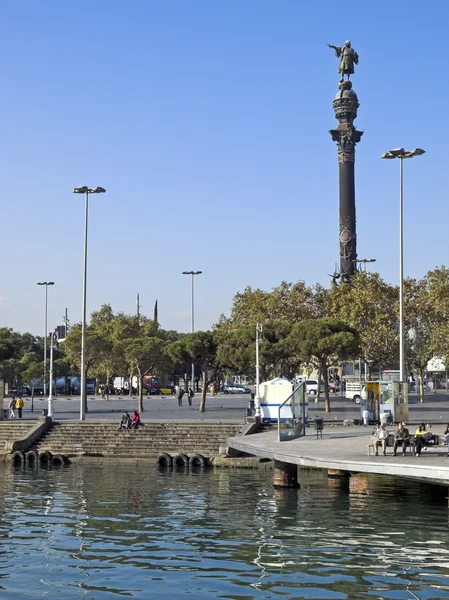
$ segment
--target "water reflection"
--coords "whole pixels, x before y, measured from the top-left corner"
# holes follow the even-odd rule
[[[272,473],[261,471],[156,471],[152,467],[96,464],[49,470],[4,470],[0,479],[0,588],[7,598],[70,597],[100,600],[124,595],[131,598],[192,597],[196,599],[305,598],[335,599],[386,598],[449,598],[449,560],[447,490],[387,478],[358,476],[343,480],[328,479],[326,472],[301,472],[301,490],[272,490]]]

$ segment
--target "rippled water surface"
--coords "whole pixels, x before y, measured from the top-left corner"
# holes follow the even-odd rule
[[[298,491],[273,491],[271,472],[226,470],[187,472],[157,471],[151,466],[85,464],[50,470],[0,469],[0,596],[7,598],[77,598],[101,600],[115,598],[274,599],[449,599],[449,555],[447,491],[385,478],[353,477],[349,483],[327,479],[324,472],[307,472],[301,475],[302,488]]]

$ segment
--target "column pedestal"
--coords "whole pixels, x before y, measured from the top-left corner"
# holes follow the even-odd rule
[[[331,479],[346,479],[351,477],[351,473],[347,471],[341,470],[329,469],[328,472],[328,478]]]
[[[274,475],[273,486],[276,488],[298,488],[301,486],[298,482],[298,474],[297,476],[298,469],[296,464],[288,463],[274,460]]]

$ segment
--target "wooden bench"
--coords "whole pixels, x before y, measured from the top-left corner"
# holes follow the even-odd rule
[[[430,441],[426,441],[423,446],[424,449],[436,448],[440,449],[446,449],[449,454],[449,447],[447,444],[443,444],[440,440],[440,436],[436,434],[433,435],[435,439]],[[412,449],[414,456],[416,453],[416,436],[414,436],[412,444]]]
[[[378,438],[373,437],[370,443],[367,447],[368,456],[376,454],[376,446],[381,448],[382,444]],[[395,439],[395,435],[390,433],[387,438],[386,443],[386,447],[394,447]],[[414,452],[413,451],[413,442],[408,444],[407,444],[406,448],[410,448],[410,453]],[[398,450],[400,447],[398,445]]]

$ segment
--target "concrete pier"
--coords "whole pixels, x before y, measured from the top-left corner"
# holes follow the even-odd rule
[[[227,443],[229,447],[245,453],[292,465],[324,469],[328,472],[371,473],[406,478],[449,486],[449,460],[446,447],[429,448],[418,457],[409,454],[392,456],[392,448],[387,448],[387,456],[368,456],[367,447],[371,440],[371,432],[361,427],[354,426],[350,427],[337,426],[331,429],[325,427],[322,439],[316,439],[313,431],[304,437],[279,443],[276,432],[272,431],[253,435],[228,438]],[[440,431],[435,427],[435,433],[442,433],[443,425]]]
[[[298,469],[296,464],[280,461],[274,460],[274,473],[273,486],[276,488],[299,488],[298,478],[297,473]]]

